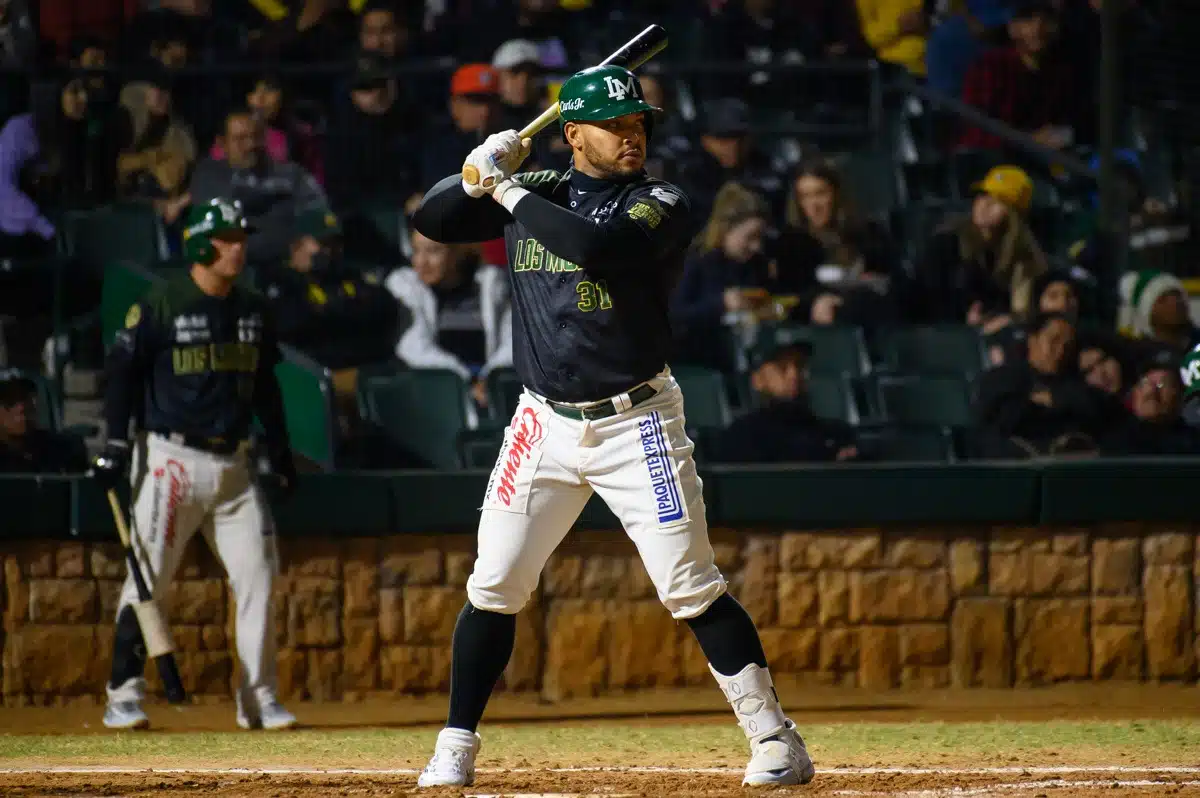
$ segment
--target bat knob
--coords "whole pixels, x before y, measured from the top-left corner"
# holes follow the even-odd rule
[[[462,179],[469,185],[475,186],[479,184],[480,178],[480,174],[478,169],[476,166],[468,164],[463,167],[462,172]]]
[[[491,188],[495,185],[496,181],[495,176],[490,176],[485,178],[483,182],[483,188]],[[473,186],[476,183],[472,183]]]

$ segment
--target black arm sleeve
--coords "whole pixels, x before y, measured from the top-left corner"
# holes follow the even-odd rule
[[[509,213],[489,197],[473,198],[468,196],[462,188],[460,175],[455,175],[442,179],[427,192],[412,218],[412,226],[424,236],[442,243],[473,243],[493,240],[504,236],[504,228],[511,220]]]
[[[131,307],[126,317],[126,327],[117,333],[107,359],[105,386],[105,416],[108,439],[124,440],[128,438],[130,421],[140,403],[146,372],[147,352],[153,332],[153,323],[145,303],[140,302]]]
[[[647,194],[634,197],[629,207],[614,215],[612,219],[602,223],[585,218],[542,197],[531,193],[520,200],[514,208],[513,215],[536,238],[555,255],[582,266],[591,274],[601,276],[625,270],[642,268],[648,257],[659,258],[674,248],[681,248],[686,244],[687,218],[686,205],[680,203],[670,208]]]

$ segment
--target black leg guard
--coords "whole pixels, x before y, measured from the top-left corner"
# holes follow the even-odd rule
[[[735,676],[750,664],[755,664],[763,668],[767,667],[766,657],[755,625],[746,610],[729,593],[724,593],[702,614],[687,621],[711,666],[725,676]]]
[[[491,693],[504,671],[512,654],[515,638],[515,616],[477,609],[468,601],[458,617],[453,637],[451,684],[448,727],[475,732],[483,714]]]
[[[130,679],[143,676],[146,663],[146,651],[141,631],[133,607],[126,605],[118,615],[114,636],[114,644],[110,686],[114,688],[118,687]]]

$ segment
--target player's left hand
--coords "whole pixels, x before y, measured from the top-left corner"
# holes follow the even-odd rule
[[[510,130],[490,135],[481,145],[472,150],[463,166],[472,166],[479,172],[479,181],[477,185],[472,185],[463,180],[464,191],[471,197],[478,198],[488,194],[495,186],[515,173],[531,152],[532,140],[528,138],[521,139],[517,131]]]

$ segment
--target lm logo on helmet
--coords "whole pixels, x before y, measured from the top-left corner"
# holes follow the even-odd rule
[[[1184,364],[1181,370],[1181,376],[1185,387],[1190,388],[1195,387],[1200,381],[1200,357],[1197,357]]]
[[[627,81],[623,82],[610,75],[604,78],[607,88],[609,97],[617,101],[624,100],[627,94],[632,96],[638,98],[634,76],[630,76]]]

